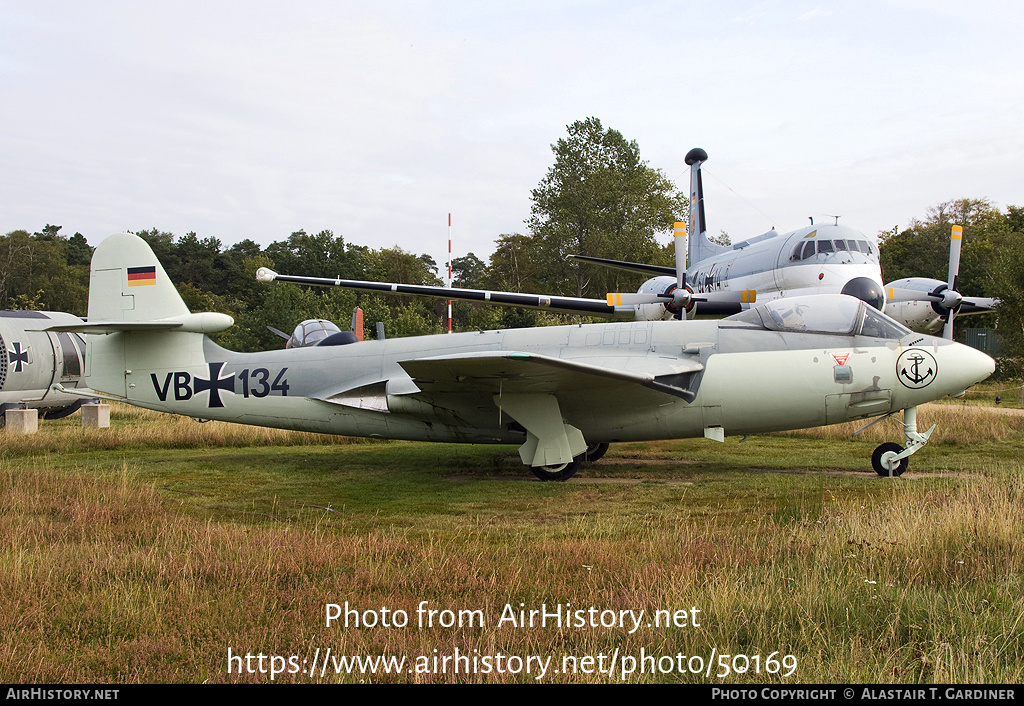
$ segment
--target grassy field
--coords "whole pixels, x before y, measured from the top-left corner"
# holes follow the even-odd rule
[[[909,472],[897,480],[880,479],[870,469],[870,453],[880,441],[900,441],[900,426],[890,419],[853,438],[851,426],[714,443],[700,440],[618,445],[568,483],[539,483],[521,466],[514,448],[369,442],[189,420],[116,407],[110,430],[82,430],[77,418],[47,423],[31,438],[4,434],[0,458],[0,593],[8,607],[0,615],[0,682],[728,682],[1020,682],[1024,677],[1024,468],[1020,456],[1024,416],[990,409],[982,397],[922,409],[919,426],[939,425],[931,444],[912,458]],[[576,624],[520,625],[518,611],[541,610],[571,612]],[[342,656],[405,658],[400,675],[387,663],[341,664]],[[352,612],[327,626],[326,605],[347,603]]]

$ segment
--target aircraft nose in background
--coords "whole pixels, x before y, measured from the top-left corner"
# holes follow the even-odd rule
[[[865,302],[876,309],[882,311],[885,303],[884,292],[881,284],[867,277],[858,277],[848,281],[841,291],[842,294],[849,295],[859,299]]]

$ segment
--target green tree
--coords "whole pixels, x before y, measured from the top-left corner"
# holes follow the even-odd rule
[[[70,266],[84,266],[88,268],[91,262],[93,248],[89,246],[84,236],[77,232],[68,239],[66,248],[67,256],[67,264]]]
[[[951,226],[957,224],[964,228],[958,290],[976,296],[999,296],[988,292],[993,288],[990,273],[996,248],[1001,234],[1009,231],[1007,219],[985,199],[959,199],[941,203],[929,208],[924,220],[912,219],[908,227],[896,233],[884,232],[879,234],[880,248],[880,260],[884,281],[888,282],[908,277],[934,278],[943,281],[947,280],[948,270]]]
[[[532,194],[533,203],[527,224],[540,247],[533,255],[538,258],[542,282],[551,293],[598,297],[628,282],[636,287],[643,277],[626,277],[614,270],[584,266],[566,259],[566,255],[577,254],[650,263],[662,259],[656,235],[670,231],[687,210],[687,200],[663,173],[641,160],[637,143],[625,139],[621,133],[611,128],[605,129],[597,118],[591,117],[568,126],[568,136],[551,145],[556,161]]]
[[[484,274],[483,281],[485,288],[502,291],[529,292],[538,293],[541,280],[541,259],[538,255],[541,245],[539,238],[530,235],[514,234],[504,234],[499,237]]]
[[[303,229],[291,234],[287,240],[275,242],[268,246],[265,252],[274,262],[279,272],[283,274],[330,278],[359,279],[363,265],[361,259],[366,248],[353,248],[346,245],[343,237],[334,235],[331,230],[323,230],[314,235],[307,234]]]
[[[83,316],[87,307],[88,291],[88,268],[81,266],[69,266],[67,262],[66,240],[58,234],[60,226],[48,226],[42,232],[30,235],[24,230],[14,231],[0,238],[0,308],[28,308],[68,312]]]
[[[471,252],[464,256],[452,258],[452,275],[454,287],[473,289],[483,289],[486,264]]]

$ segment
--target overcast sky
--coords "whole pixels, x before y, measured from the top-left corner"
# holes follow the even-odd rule
[[[704,183],[709,229],[740,240],[773,227],[788,231],[829,214],[868,234],[906,224],[940,201],[965,197],[989,199],[998,206],[1024,205],[1024,5],[1014,2],[925,0],[834,2],[423,1],[155,2],[0,1],[0,232],[58,224],[96,244],[110,233],[147,228],[217,237],[226,246],[248,237],[264,246],[295,231],[330,229],[352,242],[373,247],[393,246],[446,259],[447,213],[452,212],[455,255],[473,251],[485,261],[498,234],[525,231],[531,193],[554,161],[550,147],[573,121],[594,116],[638,143],[642,158],[686,189],[685,152],[697,145],[709,152]]]

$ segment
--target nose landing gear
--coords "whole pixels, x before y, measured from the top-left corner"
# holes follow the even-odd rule
[[[916,406],[904,409],[904,424],[905,448],[890,442],[882,444],[876,448],[872,456],[872,466],[878,475],[884,477],[898,477],[907,470],[909,463],[909,457],[925,445],[935,428],[935,424],[923,434],[917,432],[917,409]]]

